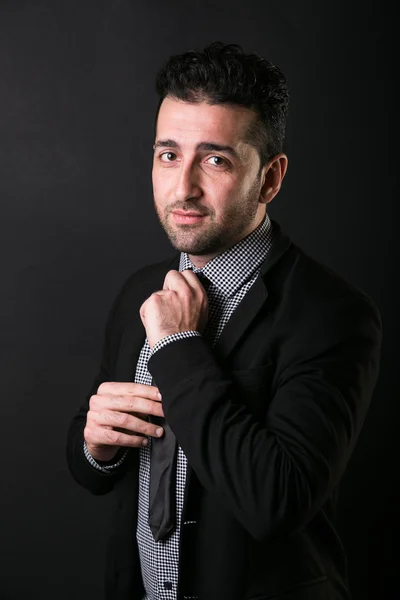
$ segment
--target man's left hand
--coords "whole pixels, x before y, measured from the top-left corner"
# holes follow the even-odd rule
[[[179,332],[196,330],[202,333],[206,324],[208,316],[208,302],[207,295],[197,276],[190,270],[180,271],[172,270],[167,273],[162,290],[155,292],[143,303],[140,309],[140,316],[146,331],[148,342],[151,349],[162,338]]]

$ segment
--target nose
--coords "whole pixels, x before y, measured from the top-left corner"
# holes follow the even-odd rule
[[[185,165],[182,165],[179,170],[178,177],[176,184],[175,195],[177,201],[186,201],[201,197],[202,194],[199,179],[199,175],[194,164],[189,162]]]

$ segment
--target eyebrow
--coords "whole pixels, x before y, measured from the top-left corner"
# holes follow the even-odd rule
[[[236,150],[230,146],[224,145],[208,142],[200,142],[196,147],[196,151],[211,152],[215,151],[218,152],[224,152],[229,154],[233,157],[239,160],[239,156]],[[169,139],[164,140],[160,140],[156,141],[154,145],[154,149],[161,147],[167,147],[179,149],[179,144],[173,140]]]

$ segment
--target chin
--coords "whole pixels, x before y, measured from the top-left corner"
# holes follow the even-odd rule
[[[206,244],[202,243],[191,242],[169,238],[172,246],[177,250],[195,256],[205,256],[210,254],[219,252],[220,245],[218,244],[211,245],[210,243]]]
[[[206,231],[201,231],[198,227],[196,232],[196,226],[188,225],[184,225],[174,226],[170,223],[164,222],[162,224],[172,246],[177,250],[191,255],[198,256],[206,255],[217,252],[223,245],[221,238],[216,231],[212,231],[209,226]]]

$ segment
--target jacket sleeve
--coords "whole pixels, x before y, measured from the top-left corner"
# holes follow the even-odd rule
[[[274,390],[268,398],[265,394],[258,400],[266,406],[263,419],[255,416],[242,397],[246,392],[235,385],[232,375],[223,368],[204,339],[199,337],[177,341],[162,348],[150,358],[148,368],[161,391],[164,413],[191,466],[203,486],[218,497],[222,504],[256,540],[288,535],[305,525],[323,505],[342,476],[356,441],[372,395],[378,373],[381,338],[381,323],[379,314],[372,302],[362,299],[347,310],[322,318],[317,313],[312,323],[300,328],[286,356],[280,357]]]
[[[101,383],[114,380],[113,374],[115,370],[115,362],[120,341],[120,335],[118,321],[118,309],[128,281],[117,296],[110,311],[107,321],[104,339],[101,362],[99,371],[84,402],[78,409],[69,426],[67,436],[66,457],[69,470],[76,482],[84,487],[94,494],[104,494],[112,490],[116,481],[122,477],[127,467],[127,460],[125,460],[115,469],[101,471],[90,464],[84,453],[84,430],[86,423],[86,416],[89,409],[89,402],[92,395],[96,394]],[[117,452],[116,461],[121,458],[126,449],[122,448]]]

